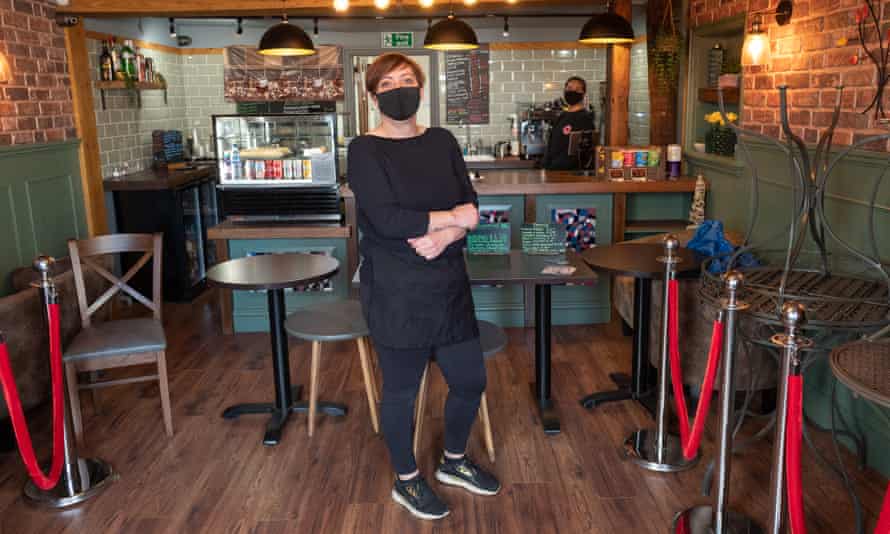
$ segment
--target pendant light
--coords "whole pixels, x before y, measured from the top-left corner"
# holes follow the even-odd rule
[[[271,56],[300,56],[311,55],[316,53],[313,41],[300,27],[290,24],[284,12],[281,22],[270,27],[262,36],[258,47],[258,53]]]
[[[424,41],[424,48],[443,51],[459,51],[475,49],[479,47],[478,39],[474,30],[465,22],[455,17],[452,10],[447,18],[440,21],[430,27],[426,34]]]
[[[633,29],[629,21],[623,17],[611,11],[611,3],[608,3],[606,13],[594,14],[586,23],[581,31],[578,41],[584,44],[621,44],[632,43],[634,40],[634,34]]]

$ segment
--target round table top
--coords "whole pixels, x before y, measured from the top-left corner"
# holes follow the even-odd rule
[[[665,265],[656,259],[665,255],[664,245],[660,244],[636,244],[628,243],[614,245],[600,246],[587,249],[581,255],[583,259],[592,269],[605,271],[617,274],[632,276],[636,278],[664,278]],[[696,270],[700,267],[701,260],[692,250],[682,247],[675,252],[682,260],[675,265],[677,273]]]
[[[268,290],[290,288],[327,279],[339,270],[339,262],[334,258],[329,256],[303,253],[287,253],[285,254],[265,254],[234,259],[217,264],[207,272],[207,279],[217,286],[231,289],[252,290]]]

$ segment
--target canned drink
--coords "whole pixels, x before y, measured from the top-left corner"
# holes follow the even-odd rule
[[[629,150],[623,152],[623,161],[624,167],[632,167],[634,164],[634,156],[635,152]]]
[[[648,166],[648,161],[649,151],[636,151],[635,154],[635,159],[634,163],[636,167],[644,167]]]
[[[275,164],[276,170],[276,177],[279,179],[283,179],[284,175],[283,168],[283,161],[281,160],[276,160]]]
[[[311,159],[302,160],[303,178],[311,180],[312,178],[312,164]]]
[[[266,179],[265,168],[265,162],[262,160],[257,160],[256,163],[257,168],[256,169],[256,179]]]
[[[650,150],[648,158],[648,165],[651,167],[657,167],[660,163],[660,150]]]
[[[676,144],[672,144],[667,146],[667,162],[678,162],[682,161],[682,150],[680,145]]]
[[[623,153],[620,151],[613,151],[611,155],[611,168],[621,168],[623,161]]]
[[[255,174],[256,170],[253,161],[245,160],[246,174],[246,179],[255,179]]]

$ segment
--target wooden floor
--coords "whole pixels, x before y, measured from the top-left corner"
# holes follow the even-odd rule
[[[389,499],[392,478],[383,441],[372,432],[354,343],[328,345],[320,372],[324,398],[346,403],[351,411],[344,420],[321,419],[314,438],[307,438],[305,417],[297,416],[287,428],[281,445],[270,449],[260,444],[266,417],[245,417],[235,422],[220,419],[221,410],[234,402],[270,400],[273,391],[268,341],[265,335],[221,336],[214,301],[207,295],[191,305],[168,305],[165,318],[170,345],[168,352],[176,436],[169,440],[163,430],[156,385],[123,386],[103,392],[98,415],[84,398],[88,453],[112,462],[122,478],[103,495],[79,508],[61,513],[35,509],[25,504],[19,494],[26,475],[17,454],[0,455],[0,530],[3,534],[132,532],[137,533],[397,533],[430,532],[493,533],[668,533],[674,513],[707,500],[699,494],[705,463],[686,473],[670,475],[649,473],[623,460],[619,445],[634,428],[653,424],[642,408],[630,402],[609,405],[591,413],[578,406],[578,399],[592,390],[609,387],[608,372],[628,369],[630,344],[617,326],[555,328],[553,389],[564,432],[551,438],[541,433],[528,388],[533,374],[533,330],[511,329],[507,351],[489,363],[489,394],[498,458],[492,468],[505,485],[499,497],[472,497],[454,488],[440,490],[454,512],[438,524],[416,521]],[[852,510],[840,483],[815,463],[813,456],[805,456],[806,508],[810,533],[852,532]],[[767,520],[770,444],[764,443],[734,459],[731,498],[734,507],[762,521]],[[429,475],[442,440],[442,408],[446,391],[438,370],[432,374],[431,399],[419,463]],[[886,481],[871,471],[855,473],[871,533]],[[291,342],[292,371],[300,384],[308,382],[308,345]],[[482,463],[487,464],[478,427],[471,436],[470,453]],[[37,443],[48,443],[48,416],[35,422]],[[713,423],[705,434],[704,458],[712,458]]]

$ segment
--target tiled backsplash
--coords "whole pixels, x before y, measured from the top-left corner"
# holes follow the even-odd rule
[[[211,115],[235,113],[236,105],[223,99],[223,53],[187,55],[144,49],[142,53],[154,60],[157,71],[164,75],[168,84],[168,100],[165,105],[162,91],[143,91],[141,109],[129,92],[121,90],[106,91],[107,109],[102,110],[99,90],[94,91],[103,176],[111,176],[115,168],[122,169],[126,163],[131,171],[148,168],[151,164],[151,131],[155,129],[179,129],[187,138],[196,127],[200,141],[210,150],[212,132]],[[564,50],[495,50],[491,52],[490,125],[473,126],[472,138],[481,139],[486,148],[511,136],[509,116],[518,112],[521,104],[540,103],[560,98],[566,78],[575,75],[583,77],[588,83],[588,97],[600,117],[600,83],[606,79],[606,52],[603,47]],[[645,44],[638,44],[632,51],[630,110],[630,143],[648,144],[649,110]],[[102,47],[100,41],[90,40],[91,65],[95,78],[98,73],[97,60]],[[457,125],[445,125],[463,142],[467,132]],[[441,81],[440,118],[444,121],[445,113],[444,85]],[[439,73],[444,72],[444,54],[439,54]]]
[[[572,76],[579,76],[587,80],[588,100],[595,107],[598,122],[601,116],[600,83],[606,79],[606,48],[581,48],[569,50],[548,49],[538,50],[491,50],[490,55],[490,121],[488,125],[473,126],[471,134],[474,144],[476,139],[481,139],[484,146],[489,147],[499,141],[509,140],[511,134],[509,118],[511,114],[517,114],[523,105],[552,101],[562,96],[565,80]],[[649,112],[646,52],[645,43],[633,46],[632,55],[630,109],[630,143],[635,144],[649,144]],[[466,129],[458,125],[442,124],[454,133],[462,144],[466,141]],[[445,84],[440,82],[440,118],[443,122],[446,115],[445,102]],[[439,54],[439,72],[444,73],[444,54]]]
[[[95,88],[94,97],[103,177],[111,177],[115,168],[123,170],[126,165],[130,172],[151,167],[151,132],[156,129],[182,130],[185,138],[191,135],[192,129],[197,127],[200,140],[209,149],[212,127],[210,118],[212,114],[234,113],[235,105],[224,100],[222,94],[222,54],[185,55],[142,48],[141,53],[153,59],[157,71],[163,75],[167,83],[167,100],[165,104],[163,92],[158,90],[141,91],[142,106],[138,107],[134,93],[124,90],[106,90],[106,109],[102,109],[100,92]],[[94,79],[98,77],[98,56],[101,52],[101,41],[90,40],[90,61]]]

